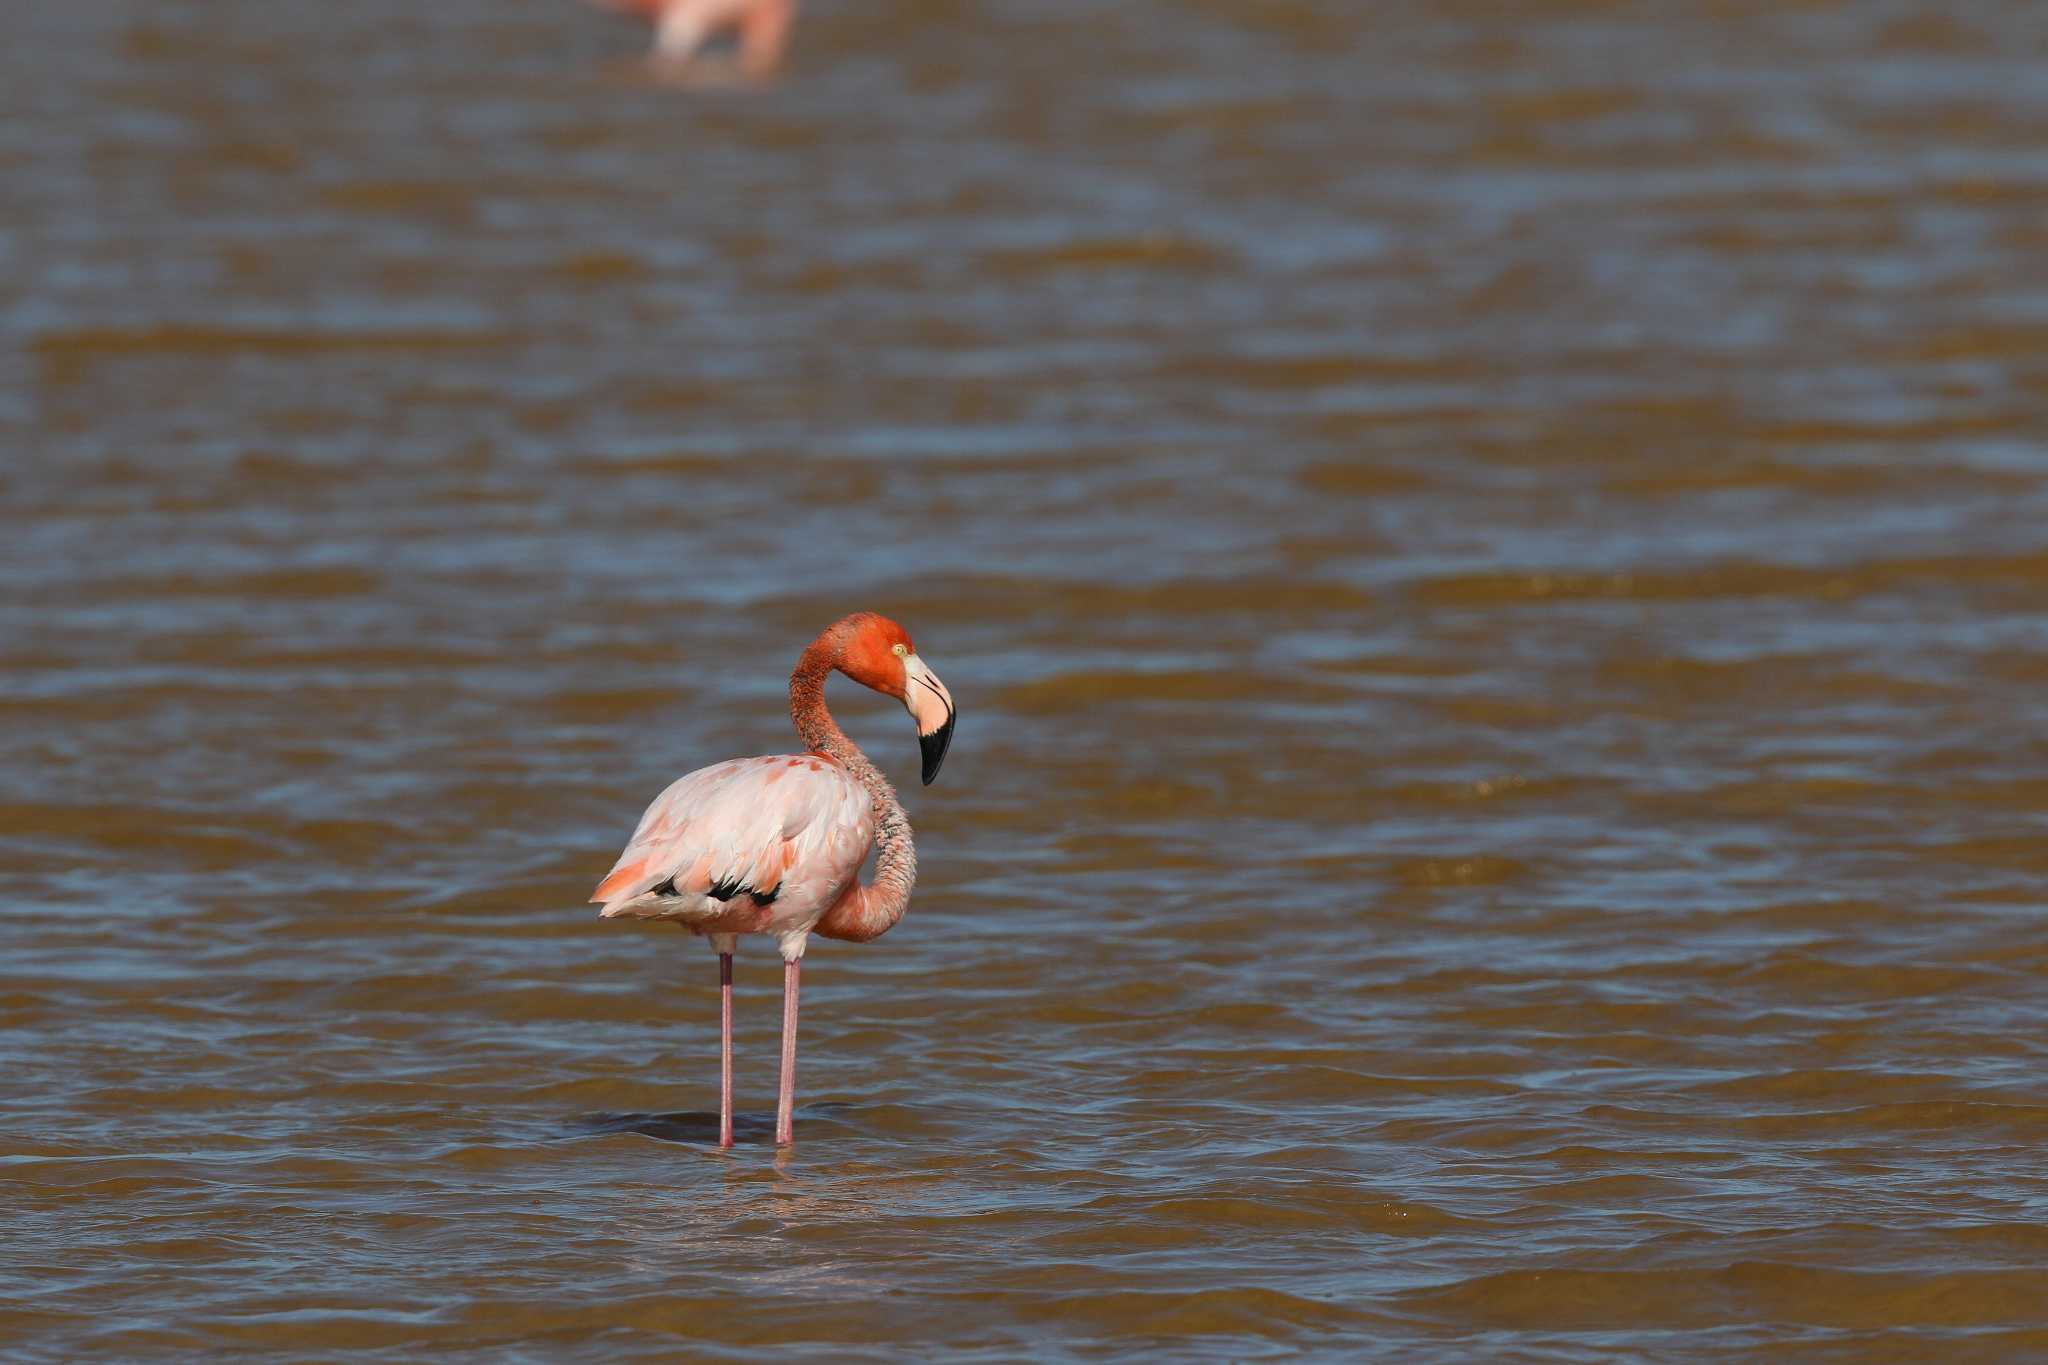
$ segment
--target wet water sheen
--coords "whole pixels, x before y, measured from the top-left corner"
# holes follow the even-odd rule
[[[1212,3],[1207,0],[813,0],[786,81],[765,94],[662,88],[629,64],[642,35],[563,0],[21,5],[0,77],[0,1338],[11,1358],[760,1359],[1398,1358],[1407,1361],[2017,1359],[2048,1354],[2048,841],[2048,86],[2037,6]],[[786,670],[813,631],[854,607],[897,615],[962,703],[951,759],[927,791],[900,707],[843,685],[833,704],[908,793],[924,868],[909,918],[875,945],[818,944],[808,960],[797,1147],[768,1146],[779,975],[764,944],[740,959],[740,1147],[715,1151],[715,961],[675,929],[599,922],[584,901],[650,796],[688,767],[787,747]]]

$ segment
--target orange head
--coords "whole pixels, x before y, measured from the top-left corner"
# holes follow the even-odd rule
[[[927,786],[935,779],[950,743],[957,711],[948,690],[917,654],[908,632],[899,623],[873,612],[859,612],[842,619],[826,633],[839,638],[834,667],[863,685],[903,701],[917,728],[922,754],[922,780]]]

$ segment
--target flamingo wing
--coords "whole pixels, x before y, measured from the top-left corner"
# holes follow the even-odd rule
[[[866,792],[845,769],[811,754],[729,760],[679,778],[648,807],[617,863],[592,894],[603,915],[710,921],[744,896],[764,908],[791,894],[791,903],[778,909],[802,915],[815,900],[818,914],[857,871],[873,840],[873,817]]]

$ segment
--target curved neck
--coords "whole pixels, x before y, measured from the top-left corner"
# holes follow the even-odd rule
[[[823,937],[864,942],[880,936],[900,920],[907,906],[916,878],[916,852],[909,822],[891,784],[832,718],[824,699],[825,680],[839,661],[841,640],[830,630],[813,642],[800,658],[789,683],[793,724],[809,750],[832,760],[855,777],[868,794],[876,825],[877,866],[874,881],[866,886],[854,881],[816,924],[815,931]]]

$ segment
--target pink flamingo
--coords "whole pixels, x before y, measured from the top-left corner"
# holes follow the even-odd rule
[[[649,20],[655,25],[654,57],[663,67],[681,67],[693,57],[701,46],[722,30],[735,29],[739,32],[740,68],[747,77],[758,79],[771,74],[780,63],[796,13],[796,0],[594,0],[603,7]]]
[[[728,760],[675,780],[647,809],[617,863],[592,894],[602,916],[673,920],[710,939],[719,957],[721,1000],[721,1147],[732,1146],[732,958],[738,933],[775,934],[785,963],[780,1085],[775,1136],[778,1146],[793,1142],[794,1071],[800,964],[810,934],[864,943],[886,933],[904,914],[916,877],[916,856],[910,825],[891,785],[834,721],[823,700],[826,676],[834,670],[904,703],[920,736],[923,783],[934,781],[951,741],[956,709],[946,688],[917,655],[908,634],[893,620],[863,611],[834,622],[803,651],[790,678],[791,716],[808,753]],[[878,851],[874,882],[863,886],[857,875],[871,847]]]

